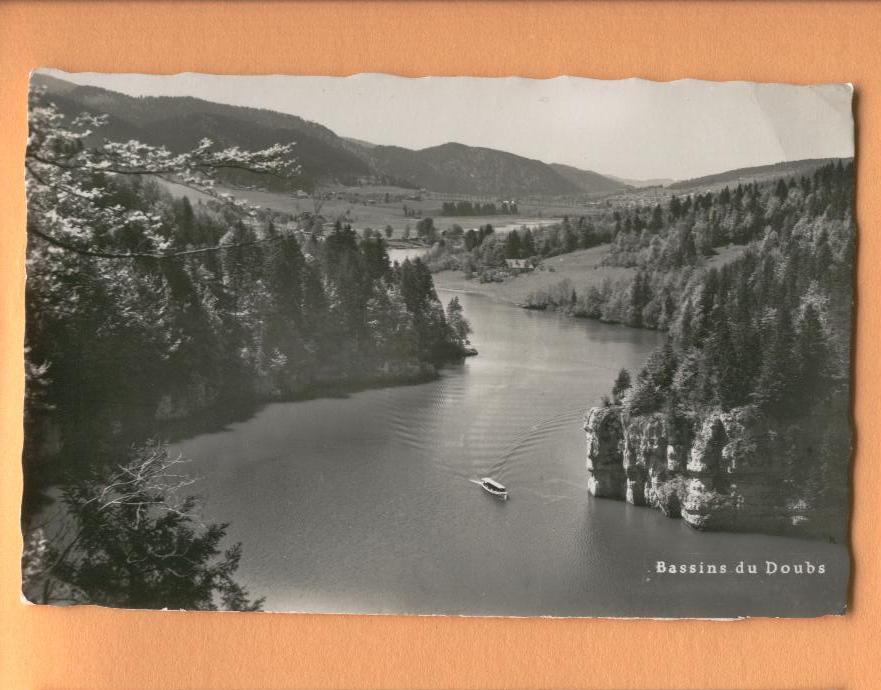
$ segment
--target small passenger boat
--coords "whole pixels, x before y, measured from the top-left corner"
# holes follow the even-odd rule
[[[508,493],[506,487],[492,478],[485,477],[480,480],[479,484],[485,491],[502,500],[508,500]]]

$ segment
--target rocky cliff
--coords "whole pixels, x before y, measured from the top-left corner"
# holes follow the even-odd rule
[[[696,529],[796,534],[841,541],[846,533],[847,497],[847,458],[829,459],[830,447],[822,444],[822,433],[787,432],[787,428],[771,423],[752,407],[736,408],[727,412],[715,411],[687,423],[674,421],[660,413],[630,417],[622,407],[614,405],[589,409],[586,417],[588,489],[593,496],[624,500],[635,505],[656,507],[669,517],[681,518]]]

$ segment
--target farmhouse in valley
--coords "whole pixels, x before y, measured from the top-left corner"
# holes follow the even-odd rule
[[[506,264],[508,268],[517,272],[525,272],[530,271],[534,268],[528,259],[506,259]]]

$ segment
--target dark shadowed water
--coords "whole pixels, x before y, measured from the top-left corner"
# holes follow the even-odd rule
[[[700,533],[653,510],[587,496],[582,412],[607,392],[619,367],[637,368],[660,339],[655,333],[518,309],[467,294],[461,296],[480,355],[443,371],[440,380],[425,384],[360,392],[348,397],[266,405],[249,420],[178,443],[200,478],[194,489],[206,499],[206,520],[230,521],[229,537],[245,546],[239,578],[255,595],[266,595],[266,609],[286,611],[553,615],[729,617],[748,614],[813,615],[842,609],[847,578],[846,548],[826,543],[765,536]],[[825,565],[825,575],[667,575],[655,573],[655,562],[735,564],[800,563],[807,560]],[[512,500],[502,504],[468,480],[490,474],[508,486]]]

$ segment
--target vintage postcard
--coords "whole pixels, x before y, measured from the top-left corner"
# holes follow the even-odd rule
[[[71,74],[46,69],[33,73],[26,165],[28,208],[23,594],[30,603],[147,608],[353,613],[640,617],[813,616],[845,612],[848,583],[851,351],[855,238],[852,91],[848,83],[807,86],[753,83],[446,78]]]

